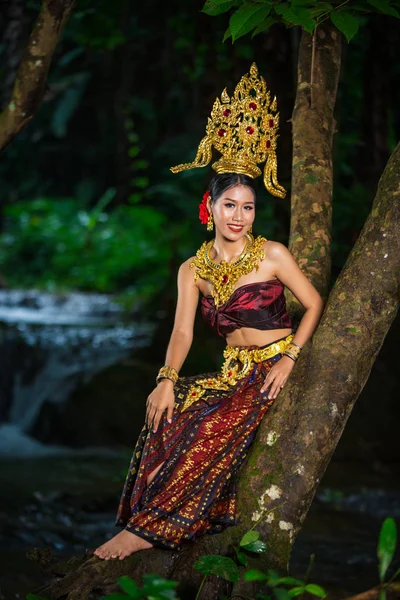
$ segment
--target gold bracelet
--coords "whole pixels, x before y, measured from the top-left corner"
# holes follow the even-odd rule
[[[291,342],[291,344],[296,346],[301,350],[303,347],[297,344],[298,343]]]
[[[297,359],[297,358],[290,353],[291,352],[285,351],[283,354],[283,356],[287,356],[291,358],[295,363]]]
[[[178,374],[177,370],[173,367],[166,365],[162,367],[161,367],[156,378],[156,383],[158,384],[160,380],[165,379],[169,379],[173,382],[174,386],[175,384],[178,379]]]
[[[287,346],[283,354],[289,356],[292,360],[296,361],[298,358],[301,350],[300,346],[292,342],[290,342]]]

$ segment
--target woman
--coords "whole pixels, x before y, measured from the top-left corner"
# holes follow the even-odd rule
[[[252,180],[262,173],[256,164],[266,160],[263,179],[266,187],[273,195],[283,198],[286,191],[277,183],[276,147],[278,120],[276,98],[272,102],[264,80],[253,63],[249,73],[242,77],[231,100],[225,91],[215,103],[195,161],[171,169],[175,172],[209,164],[213,145],[224,156],[211,166],[219,173],[213,178],[200,206],[200,219],[210,231],[215,223],[215,239],[202,245],[195,255],[181,264],[178,274],[178,298],[174,325],[164,364],[156,378],[157,386],[148,397],[145,423],[139,436],[124,485],[116,522],[125,529],[93,552],[101,559],[124,558],[134,552],[154,546],[174,550],[204,534],[217,533],[236,522],[236,476],[254,439],[259,424],[288,378],[303,346],[312,336],[323,310],[323,301],[284,245],[258,236],[255,240],[250,231],[255,218],[256,198]],[[203,318],[228,342],[224,352],[225,360],[219,372],[187,377],[177,375],[193,343],[193,326],[200,292]],[[284,286],[289,288],[305,308],[305,313],[295,333],[286,309]]]
[[[235,483],[232,477],[241,465],[262,418],[286,382],[295,364],[292,356],[276,351],[272,357],[255,365],[251,372],[230,389],[203,395],[181,412],[189,390],[201,376],[180,378],[175,384],[172,379],[162,378],[147,400],[146,422],[136,445],[119,507],[117,524],[125,526],[124,530],[95,550],[94,554],[103,559],[124,558],[133,552],[155,546],[176,549],[185,541],[192,541],[202,534],[219,532],[226,526],[235,524]],[[229,299],[217,310],[213,307],[211,282],[199,277],[196,282],[190,265],[196,257],[190,258],[181,265],[178,274],[178,299],[174,326],[166,356],[166,364],[179,372],[192,344],[194,319],[200,291],[203,315],[220,331],[233,330],[226,334],[227,346],[268,348],[280,341],[290,340],[301,348],[310,339],[318,323],[324,305],[321,297],[297,265],[287,248],[279,242],[265,241],[261,244],[265,255],[256,268],[239,278]],[[255,195],[250,177],[234,174],[216,175],[211,182],[207,208],[213,219],[216,231],[209,258],[218,264],[225,260],[230,265],[242,255],[248,233],[255,219]],[[283,291],[285,285],[290,289],[306,310],[293,338],[289,316],[286,312]],[[223,314],[232,298],[236,303],[231,315]],[[239,306],[242,310],[241,321],[247,319],[248,323],[234,323]],[[219,374],[214,373],[205,376],[208,381]],[[214,459],[205,461],[212,453]]]

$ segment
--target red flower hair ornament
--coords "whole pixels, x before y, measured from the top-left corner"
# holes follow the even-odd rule
[[[207,207],[207,201],[209,197],[211,197],[210,191],[208,189],[203,196],[202,202],[200,203],[199,208],[199,218],[202,224],[207,224],[208,220],[210,214]]]

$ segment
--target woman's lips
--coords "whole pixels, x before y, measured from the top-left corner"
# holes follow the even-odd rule
[[[243,228],[243,226],[238,226],[228,225],[228,226],[232,231],[237,232],[241,231]]]

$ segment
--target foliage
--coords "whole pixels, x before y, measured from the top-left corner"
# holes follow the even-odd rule
[[[398,568],[389,580],[385,583],[385,577],[388,569],[393,559],[397,543],[397,528],[394,519],[389,517],[385,519],[381,527],[378,544],[377,553],[379,561],[378,570],[379,570],[380,588],[379,600],[386,600],[387,586],[396,578],[400,575],[400,568]]]
[[[7,221],[6,232],[0,235],[0,267],[11,285],[44,287],[50,290],[62,288],[88,289],[109,292],[131,286],[140,287],[140,292],[145,295],[158,289],[168,276],[168,263],[171,258],[169,233],[165,228],[166,219],[160,211],[146,206],[121,206],[111,212],[105,212],[105,205],[112,199],[113,193],[110,189],[92,209],[84,209],[73,199],[48,199],[44,198],[16,203],[7,207],[5,213]],[[162,244],[154,244],[155,239],[161,240]]]
[[[237,583],[242,576],[242,581],[254,581],[263,582],[266,587],[270,589],[277,600],[285,600],[306,593],[323,599],[326,595],[326,591],[319,585],[311,584],[293,577],[287,576],[280,577],[274,570],[269,569],[264,573],[256,569],[251,569],[244,572],[240,571],[239,566],[247,566],[247,553],[263,553],[268,550],[268,546],[260,538],[259,532],[255,531],[254,527],[243,535],[238,547],[234,547],[237,563],[232,558],[216,555],[210,555],[202,556],[193,566],[204,575],[195,600],[198,599],[207,576],[216,575],[232,583]],[[269,600],[271,596],[269,590],[267,594],[257,593],[255,598]],[[306,579],[310,570],[308,568]],[[263,518],[267,515],[265,511]]]
[[[355,36],[359,27],[359,17],[372,12],[383,13],[400,19],[400,0],[367,0],[367,4],[354,0],[323,2],[319,0],[290,0],[286,1],[264,0],[206,0],[202,11],[211,16],[215,16],[227,12],[233,8],[236,9],[230,17],[229,26],[225,33],[223,42],[231,37],[233,42],[252,31],[252,37],[268,30],[273,24],[281,22],[287,27],[299,26],[309,33],[313,33],[317,25],[329,19],[344,34],[349,42]]]

